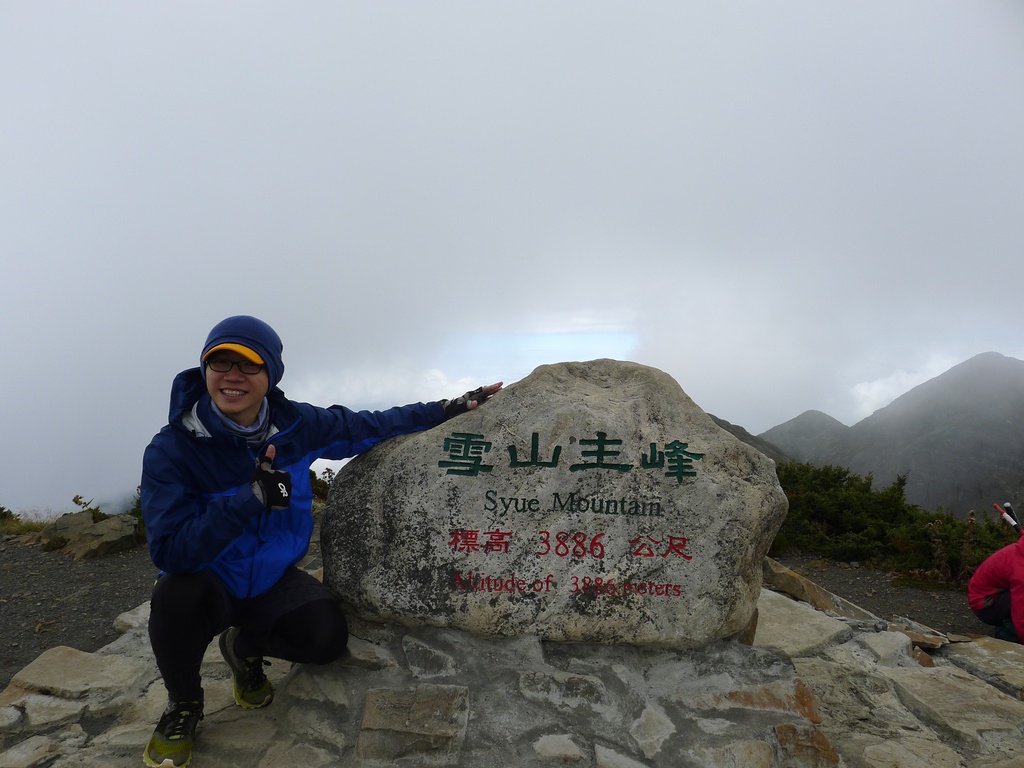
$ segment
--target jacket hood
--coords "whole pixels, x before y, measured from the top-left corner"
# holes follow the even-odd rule
[[[191,410],[199,400],[208,395],[201,369],[197,367],[183,371],[177,375],[173,381],[171,389],[168,422],[172,424],[180,422],[184,415]]]

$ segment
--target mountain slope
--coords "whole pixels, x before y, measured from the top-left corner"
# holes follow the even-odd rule
[[[962,517],[970,510],[988,509],[993,502],[1018,501],[1024,491],[1024,362],[991,352],[979,355],[918,386],[849,429],[811,412],[759,435],[801,461],[842,466],[860,475],[873,474],[876,486],[887,486],[899,475],[907,475],[907,499],[932,512],[940,506]]]
[[[712,414],[709,414],[716,424],[732,434],[741,441],[753,447],[773,460],[778,464],[792,461],[793,457],[786,454],[771,442],[752,435],[742,427],[731,423]]]
[[[837,420],[820,411],[810,410],[791,420],[762,433],[758,437],[777,447],[798,461],[821,465],[832,463],[831,459],[849,428]]]

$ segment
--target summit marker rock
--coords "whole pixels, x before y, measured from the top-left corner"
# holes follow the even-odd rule
[[[745,633],[754,619],[765,554],[786,513],[787,503],[776,477],[773,462],[716,425],[665,372],[633,363],[598,360],[542,366],[477,409],[431,430],[386,441],[346,465],[334,481],[321,529],[325,580],[349,611],[367,620],[457,628],[484,636],[534,635],[546,640],[693,648]]]

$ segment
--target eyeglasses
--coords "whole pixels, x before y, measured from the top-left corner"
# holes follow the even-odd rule
[[[254,375],[259,373],[265,365],[252,362],[247,360],[233,361],[223,358],[212,358],[206,361],[206,365],[213,371],[221,373],[227,373],[231,371],[232,367],[237,366],[240,373],[247,375]]]

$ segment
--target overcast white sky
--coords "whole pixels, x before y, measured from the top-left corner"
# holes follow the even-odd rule
[[[252,313],[274,325],[285,341],[285,392],[296,399],[361,408],[454,396],[479,383],[520,380],[539,364],[608,357],[638,361],[667,371],[704,410],[759,433],[814,408],[851,425],[905,391],[982,351],[1024,358],[1024,2],[927,0],[688,2],[211,2],[0,2],[0,306],[4,440],[0,455],[0,504],[21,512],[70,511],[72,496],[127,501],[138,484],[143,447],[166,420],[169,386],[176,372],[195,365],[209,327],[229,314]]]

